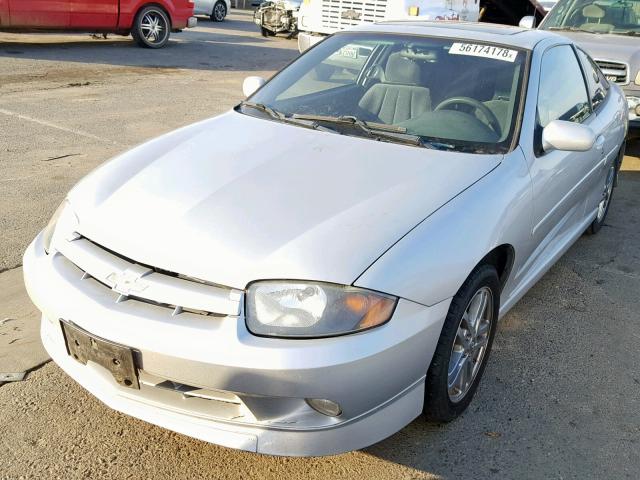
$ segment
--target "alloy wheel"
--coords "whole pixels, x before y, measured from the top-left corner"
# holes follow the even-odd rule
[[[153,11],[148,11],[144,16],[141,23],[141,27],[142,34],[147,41],[152,44],[162,42],[168,30],[168,26],[164,17],[160,13]]]
[[[459,403],[466,395],[470,389],[482,365],[488,345],[494,316],[493,297],[490,287],[483,287],[474,294],[462,317],[453,342],[448,369],[448,391],[450,402]]]
[[[224,20],[224,19],[226,15],[226,9],[225,5],[221,2],[218,2],[214,7],[213,13],[215,20],[219,22]]]

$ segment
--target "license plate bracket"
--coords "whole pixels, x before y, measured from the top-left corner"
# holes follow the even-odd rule
[[[86,365],[89,360],[108,370],[119,385],[128,388],[139,389],[138,372],[135,364],[133,352],[131,348],[97,337],[70,322],[61,319],[60,322],[63,333],[68,354],[81,364]]]

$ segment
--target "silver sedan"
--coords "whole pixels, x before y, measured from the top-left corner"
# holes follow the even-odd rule
[[[194,5],[194,15],[205,15],[210,17],[213,22],[221,22],[225,19],[229,12],[231,7],[231,3],[230,0],[195,0]]]
[[[193,437],[234,448],[277,455],[324,455],[365,447],[396,432],[421,414],[431,421],[446,422],[458,417],[472,401],[488,360],[499,320],[583,233],[596,234],[604,224],[616,182],[628,122],[626,101],[620,87],[609,83],[589,56],[569,40],[548,32],[485,25],[390,22],[339,33],[313,47],[268,82],[252,76],[243,84],[248,98],[226,114],[191,125],[146,143],[106,163],[74,187],[49,223],[24,254],[26,287],[42,315],[42,341],[55,362],[80,384],[112,408]],[[220,139],[212,151],[210,138]]]

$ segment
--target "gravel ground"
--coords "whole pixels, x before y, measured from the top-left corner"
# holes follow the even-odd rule
[[[84,391],[51,362],[32,372],[25,381],[0,386],[0,478],[156,478],[277,479],[286,478],[448,479],[459,478],[571,479],[637,478],[640,467],[640,360],[637,354],[640,329],[640,164],[637,150],[625,159],[621,183],[615,194],[607,225],[596,237],[583,237],[501,322],[490,361],[472,407],[457,421],[445,426],[428,425],[420,418],[392,437],[365,450],[327,458],[297,459],[270,457],[229,450],[167,431],[112,411]],[[73,184],[87,172],[116,153],[153,136],[224,111],[241,98],[241,78],[250,74],[269,75],[296,56],[295,42],[258,36],[245,12],[234,12],[226,23],[213,25],[204,18],[197,29],[176,35],[168,48],[157,52],[139,49],[128,39],[93,40],[86,35],[0,35],[0,272],[0,287],[0,321],[11,314],[27,334],[38,319],[19,284],[21,253]],[[0,348],[5,335],[18,335],[0,327]],[[219,140],[211,138],[212,150]]]

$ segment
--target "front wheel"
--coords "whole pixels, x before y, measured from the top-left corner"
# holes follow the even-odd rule
[[[135,19],[131,34],[135,41],[141,46],[148,48],[161,48],[168,42],[170,34],[171,24],[168,16],[162,9],[156,6],[147,6],[138,13]]]
[[[218,1],[214,6],[210,19],[215,22],[222,22],[225,18],[227,14],[227,9],[226,5],[224,1]]]
[[[497,271],[492,265],[481,265],[473,271],[452,300],[437,347],[427,373],[425,392],[424,415],[428,420],[438,422],[448,422],[459,416],[469,405],[479,384],[489,356],[495,332],[499,309],[500,286]]]

